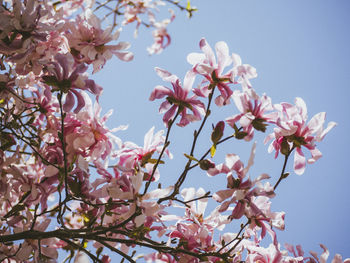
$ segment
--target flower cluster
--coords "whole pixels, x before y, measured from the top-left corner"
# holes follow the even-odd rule
[[[322,156],[316,146],[335,125],[332,121],[324,129],[325,113],[316,114],[308,123],[306,106],[302,98],[297,98],[294,105],[287,103],[273,104],[267,95],[258,96],[250,80],[257,76],[255,68],[242,62],[238,54],[230,54],[228,45],[222,41],[215,44],[215,53],[204,37],[199,44],[202,53],[190,53],[187,58],[190,66],[183,80],[164,69],[156,68],[156,73],[172,87],[157,85],[148,99],[162,101],[159,108],[166,130],[149,129],[145,134],[143,146],[118,138],[115,133],[128,128],[122,125],[111,129],[106,125],[112,111],[103,115],[99,100],[103,90],[90,76],[88,72],[97,73],[114,56],[123,61],[130,61],[133,57],[126,42],[114,43],[119,37],[122,28],[116,29],[119,16],[123,16],[122,27],[134,22],[137,28],[143,25],[154,28],[153,34],[155,42],[147,51],[158,54],[171,42],[166,27],[175,17],[171,10],[171,18],[160,22],[155,20],[155,11],[167,2],[191,14],[194,10],[189,1],[185,8],[177,1],[127,0],[99,2],[78,0],[70,1],[0,1],[0,70],[0,262],[56,262],[60,255],[68,251],[66,261],[83,262],[113,262],[106,249],[133,263],[139,258],[147,262],[180,262],[184,263],[213,262],[326,262],[329,253],[325,245],[319,257],[315,251],[306,256],[301,247],[286,244],[284,250],[278,241],[276,230],[285,230],[285,212],[272,210],[271,203],[279,183],[287,177],[286,164],[276,184],[271,184],[272,178],[265,173],[255,177],[250,170],[254,163],[256,144],[252,148],[250,157],[246,165],[236,153],[228,153],[221,164],[213,159],[220,144],[230,140],[253,140],[255,131],[264,132],[273,127],[265,142],[272,140],[268,150],[284,155],[286,163],[294,151],[294,170],[296,174],[303,174],[306,167],[305,148],[312,154],[307,163],[313,163]],[[200,121],[200,127],[194,131],[192,144],[185,156],[187,161],[174,184],[163,186],[164,164],[172,158],[170,140],[175,123],[181,128]],[[232,100],[237,109],[233,114],[213,125],[208,150],[202,154],[198,154],[197,142],[215,105],[229,107]],[[214,194],[201,188],[183,187],[189,173],[195,171],[201,176],[208,176],[212,179],[225,176],[226,184],[218,184]],[[93,10],[113,9],[114,23],[107,28]],[[350,263],[350,259],[344,259],[336,253],[332,263]],[[139,246],[153,250],[143,255],[133,250]],[[262,245],[268,237],[272,242],[267,248]],[[142,19],[147,14],[149,25]],[[240,227],[236,228],[235,222],[241,222]]]

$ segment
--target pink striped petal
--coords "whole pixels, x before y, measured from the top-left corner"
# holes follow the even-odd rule
[[[230,65],[232,62],[231,58],[229,55],[229,49],[226,43],[222,41],[218,42],[217,42],[215,46],[218,62],[218,75],[222,75],[221,74],[226,66]]]
[[[172,91],[169,89],[163,86],[157,85],[152,92],[149,99],[150,101],[154,101],[152,100],[163,98],[164,96],[168,96],[172,94]]]
[[[216,62],[214,53],[212,49],[205,39],[203,37],[200,41],[200,48],[206,56],[209,61],[209,63],[212,67],[213,66],[217,63]]]
[[[294,170],[296,174],[301,175],[304,173],[306,164],[306,160],[303,153],[300,148],[296,148],[296,150],[294,156]]]
[[[72,93],[70,92],[68,92],[66,96],[64,105],[63,106],[63,110],[66,112],[70,112],[74,105],[75,100],[74,102],[74,97]]]

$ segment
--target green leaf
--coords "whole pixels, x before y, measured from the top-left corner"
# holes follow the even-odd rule
[[[187,3],[186,9],[189,10],[191,10],[191,5],[190,0],[188,0]]]
[[[197,162],[199,162],[197,161],[199,160],[194,157],[185,153],[184,152],[184,156],[190,160]]]
[[[156,159],[150,158],[152,159],[148,159],[147,163],[156,164],[158,160],[159,159]],[[164,164],[164,161],[160,160],[159,160],[159,164]]]
[[[216,145],[215,144],[211,147],[210,152],[212,158],[213,158],[216,152]]]

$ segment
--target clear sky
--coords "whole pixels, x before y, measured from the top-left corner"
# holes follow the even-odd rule
[[[286,212],[286,228],[284,232],[278,231],[278,239],[280,243],[301,244],[305,251],[316,251],[321,253],[320,242],[328,247],[332,258],[335,253],[343,254],[343,258],[350,257],[350,199],[349,194],[350,178],[348,166],[350,146],[349,132],[350,128],[349,111],[350,101],[350,0],[191,0],[192,4],[199,9],[189,21],[184,13],[176,11],[177,17],[169,27],[173,42],[162,54],[149,56],[145,48],[153,43],[149,30],[141,29],[137,39],[132,38],[133,26],[123,31],[119,40],[130,41],[135,55],[134,61],[127,63],[115,59],[108,62],[103,70],[94,76],[97,81],[105,89],[100,101],[104,112],[112,108],[115,112],[108,123],[111,128],[124,124],[129,124],[129,130],[115,134],[125,140],[130,140],[142,145],[144,134],[154,125],[156,130],[163,129],[162,116],[158,114],[159,102],[148,102],[149,96],[155,85],[167,85],[154,72],[155,66],[166,69],[183,79],[185,73],[191,66],[185,61],[189,52],[200,52],[198,42],[204,36],[213,48],[217,41],[225,41],[230,48],[230,52],[239,53],[243,62],[256,67],[259,76],[251,83],[259,95],[265,93],[272,98],[273,103],[286,102],[294,103],[294,97],[302,97],[307,104],[309,118],[321,111],[327,112],[327,122],[334,121],[339,124],[317,145],[323,154],[322,158],[312,165],[307,165],[305,173],[300,177],[292,172],[292,166],[288,166],[288,170],[293,173],[277,188],[277,196],[273,199],[272,210]],[[194,128],[198,128],[199,123],[193,123],[186,129],[177,128],[172,135],[170,149],[176,157],[160,169],[162,185],[166,186],[174,182],[185,162],[183,153],[188,152]],[[267,173],[273,178],[272,183],[277,181],[283,162],[282,157],[275,160],[273,154],[267,154],[267,146],[263,144],[264,134],[256,137],[258,143],[256,162],[249,175],[254,178],[262,173]],[[199,187],[211,192],[225,187],[225,175],[208,178],[205,173],[196,170],[188,178],[185,185]],[[218,154],[214,160],[218,163],[223,162],[224,153],[237,153],[246,164],[252,143],[233,141],[218,149],[223,154]],[[213,108],[215,112],[208,123],[213,123],[237,113],[232,103],[224,109]],[[202,153],[210,145],[208,132],[202,138],[197,154]],[[238,228],[238,224],[234,224],[226,230],[234,233]]]

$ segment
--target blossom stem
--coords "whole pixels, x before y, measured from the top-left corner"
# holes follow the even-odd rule
[[[63,111],[62,98],[63,95],[61,91],[58,96],[60,109],[61,119],[61,127],[60,134],[58,134],[59,140],[61,141],[63,154],[64,164],[64,180],[66,192],[66,196],[68,196],[68,181],[67,176],[68,172],[67,155],[65,147],[64,132],[64,121],[65,115]]]
[[[97,262],[102,263],[102,260],[98,259],[98,257],[97,257],[87,250],[82,246],[77,244],[66,238],[59,238],[71,246],[77,248],[77,249],[82,251],[90,257],[93,261],[93,262]]]
[[[278,180],[274,186],[274,190],[276,190],[276,189],[282,180],[286,178],[286,176],[285,171],[288,160],[288,159],[290,155],[294,149],[295,147],[293,146],[292,148],[285,157],[283,167],[281,173],[281,174]]]
[[[206,158],[210,152],[210,148],[209,148],[206,153],[202,155],[202,156],[198,161],[197,163],[189,167],[188,170],[190,170],[194,168],[199,165],[200,162]],[[216,145],[218,145],[230,139],[235,137],[235,134],[231,135],[217,142]],[[239,131],[243,128],[242,127],[238,129],[240,130]]]
[[[197,140],[206,122],[206,121],[210,114],[210,108],[212,100],[216,85],[214,84],[210,84],[212,87],[211,92],[208,97],[208,104],[206,109],[206,113],[200,126],[198,130],[194,132],[194,137],[193,142],[191,147],[190,156],[194,156],[193,155],[196,145]],[[158,203],[174,198],[176,194],[178,194],[179,190],[185,179],[191,165],[192,160],[190,159],[189,159],[185,166],[184,170],[178,179],[174,186],[174,190],[173,191],[169,196],[162,198],[158,200]]]
[[[234,239],[233,239],[229,242],[220,248],[217,252],[219,253],[225,248],[231,244],[236,240],[238,240],[238,241],[231,249],[226,252],[228,254],[236,248],[241,241],[243,239],[238,237],[240,236],[240,235],[245,228],[249,223],[249,219],[248,222],[243,225],[242,223],[240,231],[236,234],[236,235]]]
[[[61,120],[61,129],[59,133],[58,131],[58,136],[62,146],[63,157],[64,165],[63,169],[64,175],[63,173],[64,179],[63,177],[65,189],[65,199],[62,201],[61,191],[59,191],[59,211],[57,217],[57,219],[62,226],[65,227],[64,223],[63,218],[62,218],[66,210],[66,204],[70,199],[69,200],[70,193],[69,195],[68,180],[68,167],[67,156],[65,140],[64,133],[64,124],[65,114],[63,111],[62,98],[63,94],[61,90],[59,94],[58,93],[58,98],[60,110]],[[61,178],[58,186],[58,190],[61,187],[62,183]],[[61,171],[62,169],[63,168],[58,169]]]
[[[136,261],[132,259],[133,258],[128,255],[124,253],[120,250],[101,240],[97,241],[104,246],[110,249],[110,250],[115,252],[120,255],[124,258],[128,260],[128,261],[132,263],[136,263]]]
[[[176,114],[173,119],[173,120],[170,121],[168,127],[164,144],[160,154],[153,168],[152,173],[150,177],[145,186],[144,192],[143,192],[142,196],[145,195],[152,181],[156,170],[166,149],[170,143],[169,140],[170,131],[177,118],[181,112],[179,108]]]

